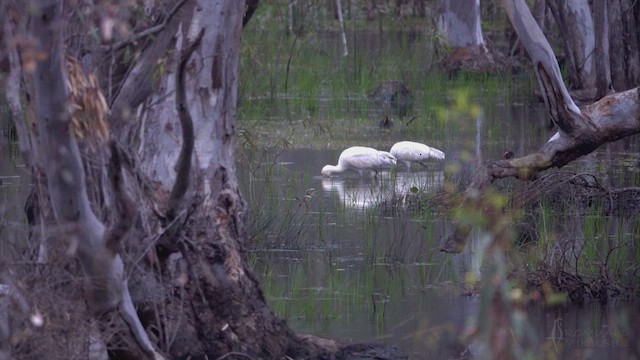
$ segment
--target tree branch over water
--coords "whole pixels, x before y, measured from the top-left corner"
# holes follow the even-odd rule
[[[535,21],[528,8],[523,0],[503,0],[502,4],[520,40],[529,54],[551,119],[558,128],[558,132],[536,152],[522,157],[490,163],[484,167],[464,193],[463,202],[476,202],[481,196],[479,191],[499,178],[514,177],[526,180],[534,178],[540,172],[553,167],[561,167],[578,158],[595,150],[601,145],[640,132],[640,88],[633,89],[609,95],[590,105],[578,108],[571,98],[563,82],[557,61],[549,43]],[[454,224],[454,230],[445,241],[441,250],[447,252],[456,253],[462,251],[471,227],[467,225]]]

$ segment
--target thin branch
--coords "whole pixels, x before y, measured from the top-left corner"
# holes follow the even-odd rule
[[[294,39],[294,40],[289,51],[289,56],[287,62],[285,77],[284,91],[286,95],[288,84],[289,75],[290,69],[290,65],[293,55],[293,51],[295,47],[298,38],[295,34]]]
[[[119,253],[121,247],[122,239],[135,224],[137,212],[133,201],[124,188],[120,151],[115,141],[111,140],[110,145],[111,158],[108,164],[108,174],[111,187],[115,200],[116,215],[114,224],[105,232],[105,242],[107,247],[114,253]]]
[[[155,34],[163,30],[167,25],[172,18],[177,12],[186,2],[188,0],[180,0],[173,8],[161,24],[152,27],[135,34],[127,39],[126,39],[114,44],[102,45],[101,48],[102,51],[117,51],[130,44],[132,44],[144,38]]]
[[[185,87],[184,81],[186,65],[191,55],[200,44],[204,33],[204,29],[202,29],[196,39],[182,51],[179,66],[177,73],[176,106],[182,129],[182,133],[183,141],[179,157],[177,161],[176,180],[170,194],[168,202],[168,208],[166,214],[168,221],[173,220],[180,207],[189,185],[189,181],[194,143],[194,137],[193,122],[187,106]]]

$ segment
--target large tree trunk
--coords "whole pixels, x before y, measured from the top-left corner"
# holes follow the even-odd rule
[[[130,126],[120,130],[121,137],[133,140],[124,145],[133,153],[137,153],[139,168],[146,178],[156,185],[151,203],[156,205],[164,216],[153,216],[152,208],[142,209],[152,228],[162,227],[165,233],[157,243],[159,261],[163,269],[175,260],[187,271],[183,274],[168,274],[167,283],[175,282],[170,276],[183,276],[181,295],[166,306],[176,310],[181,302],[189,305],[182,309],[184,321],[165,323],[167,332],[185,334],[179,341],[175,341],[168,350],[174,356],[204,356],[216,357],[235,351],[266,358],[309,356],[313,349],[307,346],[278,318],[267,307],[257,280],[248,266],[243,244],[246,239],[246,206],[238,189],[233,153],[235,141],[238,68],[243,4],[235,1],[202,1],[189,1],[177,14],[176,23],[167,35],[172,47],[183,50],[202,29],[205,35],[185,66],[184,89],[179,89],[180,79],[175,79],[175,70],[168,71],[159,78],[157,91],[147,98],[136,119],[125,119],[125,123],[140,122],[146,124],[138,135]],[[193,131],[188,133],[177,115],[187,110]],[[178,54],[166,59],[166,69],[175,69],[180,61]],[[134,106],[125,98],[115,100],[122,110]],[[122,95],[129,92],[128,86],[136,86],[135,82],[125,83]],[[192,156],[184,156],[184,143],[191,143],[192,148],[185,151]],[[186,171],[175,170],[191,163],[191,167]],[[176,93],[185,97],[176,105]],[[143,308],[152,309],[154,304],[148,302]],[[155,63],[151,58],[141,67]],[[183,187],[181,194],[172,190]]]
[[[595,98],[599,99],[608,94],[611,88],[611,80],[609,48],[609,37],[608,28],[609,30],[607,0],[594,0],[593,4],[594,14],[595,50],[594,54],[596,67],[596,93]]]
[[[156,237],[157,243],[142,245],[154,249],[161,268],[183,270],[163,273],[161,283],[174,284],[178,295],[164,297],[164,305],[172,315],[162,322],[164,334],[178,334],[174,341],[165,341],[166,351],[175,357],[206,356],[213,358],[237,351],[259,358],[308,357],[318,352],[319,348],[294,334],[267,306],[258,282],[247,262],[245,250],[247,209],[238,188],[234,158],[239,55],[243,8],[242,1],[191,1],[186,2],[156,41],[143,51],[140,62],[133,68],[114,102],[112,124],[119,139],[129,139],[123,145],[135,159],[140,177],[153,186],[151,191],[134,190],[144,197],[146,206],[139,208],[143,222],[138,239]],[[150,69],[161,60],[167,71],[155,79],[155,92],[139,94],[139,81],[150,82],[152,78]],[[202,30],[204,35],[189,59],[185,58],[180,72],[180,51],[168,56],[161,50],[168,48],[183,49],[194,41]],[[155,319],[153,309],[158,307],[143,292],[136,295],[140,308],[146,312],[144,318]],[[150,235],[145,229],[155,229]]]
[[[610,25],[609,31],[610,37],[610,49],[611,65],[610,65],[613,89],[627,89],[627,78],[625,74],[625,66],[624,55],[625,53],[623,39],[624,39],[622,21],[620,21],[621,17],[621,0],[608,0],[608,21]]]
[[[101,142],[78,142],[83,133],[69,123],[84,125],[70,120],[70,100],[62,44],[61,2],[44,1],[32,19],[33,33],[43,47],[30,52],[22,48],[23,71],[33,60],[37,71],[25,78],[33,84],[38,132],[32,133],[40,145],[37,155],[45,175],[29,208],[45,211],[49,202],[57,221],[73,240],[68,248],[75,249],[86,279],[86,300],[102,332],[103,340],[95,340],[97,332],[89,330],[73,336],[86,344],[105,343],[113,355],[129,358],[158,356],[155,347],[174,358],[219,358],[229,354],[259,358],[310,358],[336,352],[336,342],[297,335],[268,308],[256,277],[248,265],[245,251],[247,210],[237,184],[234,155],[239,56],[244,2],[233,0],[181,0],[160,11],[165,17],[147,32],[127,39],[116,39],[114,33],[102,34],[110,43],[82,49],[79,53],[93,52],[93,59],[117,59],[135,39],[137,55],[126,70],[112,66],[102,66],[104,83],[113,84],[110,123],[112,141],[107,149]],[[127,328],[110,328],[103,313],[116,313]],[[98,19],[103,31],[120,20],[112,17]],[[49,253],[48,261],[55,267],[63,253]],[[94,14],[113,16],[97,5]],[[110,152],[110,161],[103,162],[101,155]],[[108,77],[125,76],[117,83]],[[72,310],[82,313],[82,305]],[[98,99],[95,91],[89,98]]]

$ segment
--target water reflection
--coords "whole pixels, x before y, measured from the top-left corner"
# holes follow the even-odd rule
[[[449,218],[428,208],[416,213],[400,206],[382,216],[379,205],[416,190],[428,193],[441,190],[445,179],[442,169],[457,165],[456,180],[466,185],[473,178],[476,167],[487,161],[500,158],[501,151],[512,149],[520,155],[547,140],[549,133],[537,131],[536,122],[527,120],[531,115],[512,118],[513,107],[499,110],[488,105],[482,115],[469,120],[468,127],[453,131],[443,138],[419,139],[444,150],[447,154],[446,162],[433,164],[432,168],[406,173],[403,165],[375,179],[347,176],[329,179],[319,176],[319,168],[338,156],[340,149],[321,150],[301,149],[286,150],[279,154],[278,161],[286,169],[273,181],[299,198],[310,188],[318,189],[318,197],[306,222],[304,243],[297,248],[295,260],[288,254],[255,252],[257,273],[261,274],[266,296],[273,308],[296,330],[320,335],[366,341],[379,340],[401,348],[413,359],[455,357],[465,353],[483,357],[483,349],[475,344],[465,348],[460,335],[480,311],[478,297],[466,295],[465,279],[482,279],[483,251],[491,236],[475,231],[461,255],[445,255],[438,251],[440,238],[450,226]],[[633,217],[623,224],[599,220],[596,213],[585,223],[583,213],[567,213],[560,217],[539,209],[523,219],[536,236],[522,236],[527,244],[533,243],[532,253],[547,253],[553,263],[566,258],[573,264],[576,252],[592,251],[605,259],[609,248],[621,246],[639,232],[637,218]],[[624,354],[628,333],[623,332],[618,344],[605,336],[601,343],[595,343],[586,332],[576,331],[592,318],[609,311],[596,305],[582,308],[571,305],[560,314],[545,308],[527,310],[527,318],[532,321],[537,335],[554,347],[546,354],[562,357],[586,350],[599,355]],[[568,171],[587,171],[595,173],[606,186],[637,185],[640,178],[637,156],[626,149],[640,149],[640,142],[628,140],[611,144],[567,166]],[[384,149],[407,134],[389,133],[379,138],[372,138],[366,133],[351,142]],[[607,334],[607,324],[597,324],[592,332]],[[494,120],[506,118],[514,124],[507,126],[497,126]],[[630,258],[637,252],[629,250]]]
[[[381,173],[381,177],[375,178],[346,179],[344,178],[322,178],[322,188],[324,192],[338,195],[342,204],[351,207],[364,209],[400,198],[404,199],[407,194],[419,192],[424,193],[431,193],[440,190],[444,184],[444,171],[426,171]]]

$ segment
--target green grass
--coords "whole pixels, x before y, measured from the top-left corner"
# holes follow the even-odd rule
[[[307,147],[326,148],[328,138],[333,146],[341,145],[362,131],[362,127],[368,125],[374,130],[378,119],[383,112],[398,117],[391,108],[378,107],[366,98],[378,85],[387,80],[401,80],[413,93],[414,103],[403,119],[418,117],[406,130],[408,135],[417,138],[444,134],[448,119],[438,117],[438,109],[446,108],[451,100],[456,101],[458,89],[463,89],[473,101],[505,95],[505,103],[511,102],[511,93],[520,96],[530,91],[521,92],[522,81],[512,82],[510,73],[502,76],[462,73],[452,77],[437,70],[435,63],[439,59],[433,54],[434,38],[427,23],[410,32],[386,29],[380,34],[377,29],[356,32],[360,23],[355,20],[347,31],[351,44],[367,44],[367,46],[352,46],[349,56],[343,57],[336,46],[338,34],[327,29],[326,25],[333,21],[324,7],[307,4],[320,12],[313,17],[316,21],[302,34],[287,34],[282,24],[267,24],[262,22],[250,31],[244,32],[240,67],[239,110],[239,128],[252,129],[259,123],[265,133],[271,134],[287,125],[297,130],[316,129],[315,136],[303,144]],[[276,16],[285,4],[277,2],[261,10],[265,16]],[[524,83],[529,91],[532,83]],[[504,91],[505,86],[516,91]],[[398,26],[390,22],[387,26]]]

